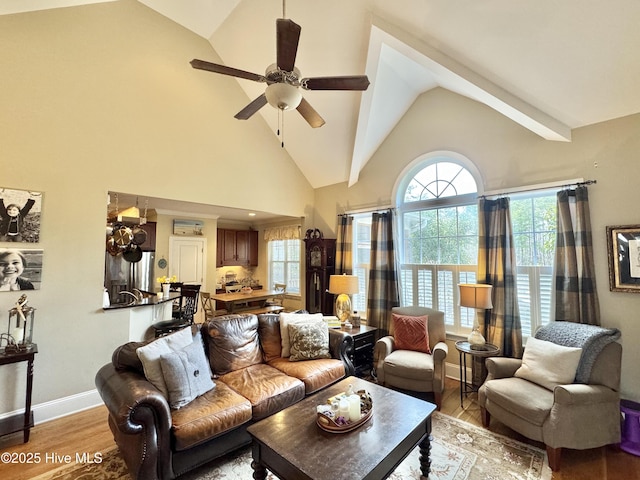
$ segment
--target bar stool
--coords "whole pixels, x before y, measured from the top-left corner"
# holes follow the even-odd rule
[[[163,321],[152,324],[156,338],[172,333],[193,324],[194,322],[194,316],[197,310],[200,285],[190,285],[185,284],[180,287],[181,294],[179,310],[177,310],[178,314],[174,311],[172,320]]]

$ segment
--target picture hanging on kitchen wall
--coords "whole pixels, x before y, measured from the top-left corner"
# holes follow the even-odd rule
[[[9,189],[0,187],[0,242],[7,242],[38,243],[40,240],[40,229],[42,192]]]
[[[173,234],[176,235],[203,236],[203,221],[197,220],[192,220],[174,219],[173,224]]]
[[[32,290],[36,290],[40,289],[42,273],[43,259],[43,250],[35,249],[0,248],[0,292],[9,291]]]

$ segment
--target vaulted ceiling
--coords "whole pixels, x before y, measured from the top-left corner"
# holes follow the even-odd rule
[[[304,96],[326,121],[324,127],[313,129],[295,112],[284,112],[285,148],[315,188],[342,182],[356,183],[361,169],[419,95],[439,86],[483,103],[549,141],[571,141],[572,129],[640,112],[640,3],[636,0],[564,0],[560,2],[533,0],[393,0],[325,0],[318,2],[287,0],[285,15],[303,27],[296,62],[304,77],[367,74],[372,84],[366,92],[304,91]],[[275,19],[284,16],[282,0],[138,0],[145,5],[208,40],[226,65],[260,74],[275,60]],[[0,14],[94,3],[99,0],[2,0]],[[277,111],[267,105],[247,122],[266,121],[275,134],[279,126]],[[237,83],[247,92],[247,103],[264,92],[264,84],[227,77]]]

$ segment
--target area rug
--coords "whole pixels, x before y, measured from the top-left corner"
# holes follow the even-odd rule
[[[430,480],[551,480],[551,474],[544,450],[529,445],[489,431],[435,411],[432,417],[432,432],[431,467]],[[102,463],[68,466],[39,476],[34,480],[130,480],[127,469],[117,450],[115,449],[104,454]],[[251,457],[251,450],[247,447],[203,466],[180,477],[181,480],[244,480],[252,478]],[[419,451],[416,447],[389,478],[395,480],[420,479]],[[269,472],[267,480],[277,480],[276,476]]]

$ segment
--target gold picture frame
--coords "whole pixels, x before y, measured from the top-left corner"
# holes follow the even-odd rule
[[[617,292],[640,293],[640,225],[625,225],[621,226],[606,226],[608,251],[609,275],[610,291]]]

